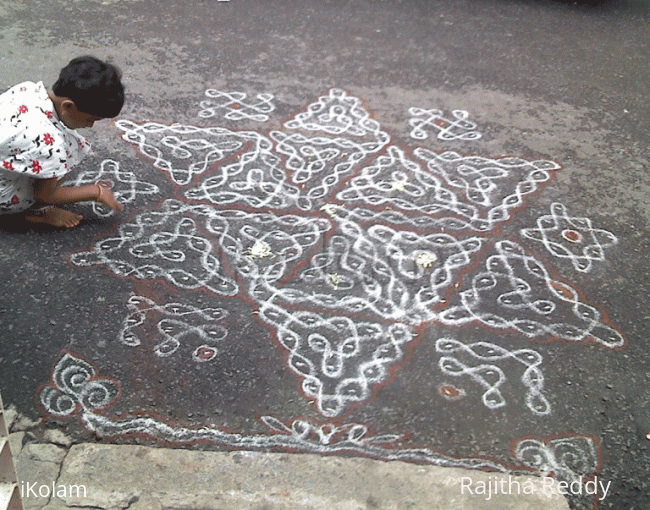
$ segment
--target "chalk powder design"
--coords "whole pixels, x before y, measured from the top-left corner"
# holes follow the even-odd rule
[[[228,330],[218,323],[229,314],[226,310],[219,308],[206,308],[200,309],[190,305],[178,303],[168,303],[162,306],[143,296],[133,296],[128,300],[127,307],[131,312],[124,321],[124,325],[119,335],[119,339],[123,344],[131,346],[139,346],[142,342],[141,338],[156,338],[157,342],[153,349],[157,357],[168,357],[174,355],[183,345],[194,340],[195,345],[191,346],[192,350],[191,357],[195,362],[204,362],[214,360],[218,353],[218,346],[228,335]],[[151,322],[147,317],[152,314],[158,314],[161,318],[156,325],[156,334],[149,331],[146,325]]]
[[[89,250],[73,254],[70,262],[78,267],[102,266],[118,277],[162,280],[180,291],[201,289],[222,299],[245,299],[258,307],[260,320],[271,327],[293,373],[300,379],[302,391],[325,419],[340,417],[369,399],[377,387],[389,380],[391,369],[400,361],[424,324],[451,328],[464,324],[519,333],[524,340],[592,341],[604,348],[620,348],[626,341],[597,307],[583,301],[577,289],[555,278],[540,259],[514,240],[492,239],[494,232],[548,182],[560,166],[553,161],[469,156],[417,147],[409,154],[367,113],[360,100],[334,88],[274,131],[262,132],[117,120],[122,135],[179,187],[179,197],[164,199],[157,209],[138,212],[111,237],[96,241]],[[182,429],[148,418],[113,421],[55,379],[40,391],[40,402],[46,412],[57,415],[63,401],[67,413],[78,412],[86,427],[111,435],[139,432],[167,440],[189,442],[201,439],[234,446],[286,446],[308,451],[354,450],[378,458],[420,459],[435,463],[506,470],[495,461],[448,458],[434,453],[375,445],[361,424],[331,425],[298,420],[288,424],[267,416],[262,419],[274,432],[263,437],[228,434],[217,429]],[[484,389],[483,404],[491,410],[509,405],[499,389],[507,370],[520,370],[528,411],[538,417],[552,412],[553,404],[544,393],[543,357],[533,349],[510,350],[489,343],[464,344],[452,338],[438,339],[439,374],[470,379]],[[562,205],[553,204],[551,217],[541,217],[536,228],[522,230],[522,237],[541,244],[558,257],[568,258],[578,271],[588,271],[616,241],[612,234],[593,228],[587,219],[569,217]],[[148,313],[171,314],[159,329],[163,339],[155,353],[173,354],[182,343],[183,327],[213,340],[194,347],[216,351],[229,332],[220,329],[215,307],[186,309],[181,318],[163,304],[141,295],[127,305],[130,311],[121,334],[122,343],[135,347],[135,328],[145,323]],[[227,112],[230,120],[264,122],[273,111],[270,95],[258,95],[256,104],[239,94],[210,91],[199,116],[208,120]],[[436,111],[411,110],[423,120],[411,122],[415,139],[425,139],[424,128],[443,127]],[[466,112],[455,111],[454,133],[465,140],[477,137],[476,126],[466,120]],[[565,247],[583,239],[591,243],[582,254]],[[452,131],[440,131],[439,139],[453,140]],[[445,386],[450,394],[465,395],[465,391]],[[518,458],[522,463],[529,450],[521,446]],[[596,469],[590,458],[584,474]],[[535,444],[541,453],[549,447]],[[345,438],[334,445],[333,436]],[[57,363],[71,363],[66,356]]]
[[[103,185],[111,188],[116,198],[123,204],[127,206],[133,203],[137,196],[142,196],[149,197],[159,193],[159,189],[156,185],[138,180],[135,174],[121,169],[119,162],[108,159],[102,162],[99,170],[82,171],[76,174],[75,180],[70,182],[70,185],[77,186],[99,182]],[[94,213],[101,217],[107,217],[112,215],[114,212],[104,205],[92,201],[91,205]]]

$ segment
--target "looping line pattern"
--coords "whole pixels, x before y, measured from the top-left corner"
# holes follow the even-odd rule
[[[445,375],[459,376],[467,375],[487,390],[482,397],[484,405],[490,409],[495,409],[505,406],[506,402],[499,387],[507,381],[504,371],[494,363],[501,361],[513,360],[527,367],[522,375],[521,381],[527,389],[526,398],[526,405],[535,415],[546,415],[551,413],[551,406],[543,394],[544,384],[544,377],[540,368],[543,358],[538,352],[530,349],[519,349],[511,351],[492,343],[486,342],[476,342],[469,344],[464,344],[454,339],[448,338],[441,338],[436,341],[436,352],[443,354],[439,361],[439,367]],[[461,356],[484,363],[470,366],[459,359]]]
[[[428,134],[425,128],[431,128],[437,131],[437,138],[444,141],[461,140],[477,140],[482,136],[477,130],[477,125],[473,122],[468,120],[469,113],[464,110],[454,110],[450,113],[454,118],[445,117],[443,111],[436,109],[424,109],[416,107],[409,108],[409,114],[413,116],[409,121],[409,125],[413,128],[409,136],[415,139],[422,140],[428,138]]]
[[[320,96],[316,102],[309,105],[306,112],[297,114],[294,118],[284,123],[284,127],[291,130],[300,129],[300,130],[325,132],[330,135],[344,135],[354,137],[371,137],[377,143],[388,143],[389,135],[382,130],[380,124],[370,117],[359,99],[348,95],[344,90],[334,88],[329,91],[328,95]]]
[[[355,321],[345,317],[329,317],[311,312],[289,312],[271,301],[266,301],[260,309],[260,318],[276,327],[279,343],[289,351],[289,367],[303,378],[302,389],[306,396],[313,398],[320,413],[329,417],[340,415],[351,405],[360,403],[368,399],[372,394],[373,387],[389,378],[389,367],[403,357],[406,345],[414,339],[413,331],[405,325],[396,323],[386,327],[377,323]]]
[[[163,305],[158,305],[151,299],[141,296],[132,296],[127,303],[127,308],[130,313],[125,319],[118,337],[121,343],[130,346],[137,346],[141,345],[143,337],[148,341],[152,338],[159,338],[152,351],[159,357],[168,357],[174,354],[182,345],[191,344],[193,349],[191,356],[192,360],[198,363],[214,360],[218,353],[217,344],[228,336],[228,329],[216,323],[227,317],[228,313],[226,309],[209,307],[200,309],[191,305],[174,302]],[[146,319],[155,314],[163,317],[156,324],[157,334],[149,331],[148,324],[153,321]]]
[[[126,223],[119,226],[118,236],[97,241],[91,251],[76,253],[71,256],[71,262],[76,265],[86,267],[99,264],[103,264],[116,275],[135,277],[139,279],[163,278],[183,291],[204,288],[218,295],[233,296],[239,292],[239,286],[232,277],[224,273],[218,253],[210,239],[200,233],[196,219],[188,214],[192,211],[205,211],[205,206],[189,206],[173,200],[167,200],[159,212],[152,211],[137,216],[134,223]]]
[[[313,209],[313,203],[309,198],[301,194],[300,188],[293,184],[282,165],[280,157],[272,150],[273,142],[265,136],[251,132],[240,132],[231,134],[240,138],[242,145],[248,147],[244,152],[238,155],[236,161],[227,163],[214,168],[209,177],[205,178],[196,186],[185,191],[185,197],[191,200],[206,200],[214,204],[224,206],[238,205],[261,209],[265,208],[282,209],[293,207],[306,211]]]
[[[594,228],[589,218],[569,216],[566,206],[560,203],[552,203],[551,208],[551,214],[540,216],[537,220],[537,228],[522,229],[521,234],[524,238],[540,242],[554,257],[569,259],[576,270],[585,273],[591,270],[595,261],[601,261],[605,259],[604,248],[614,245],[618,242],[617,238],[611,233],[605,230]]]
[[[552,278],[541,262],[526,253],[520,245],[509,241],[500,241],[495,244],[496,254],[490,255],[485,263],[485,269],[473,275],[471,279],[470,288],[460,288],[457,295],[461,304],[453,304],[441,312],[438,319],[441,323],[455,326],[473,322],[477,322],[496,329],[511,329],[530,338],[555,338],[577,342],[591,339],[609,348],[621,347],[625,342],[620,333],[602,321],[602,315],[596,308],[581,301],[576,290],[564,283]]]
[[[358,99],[339,89],[332,89],[274,131],[262,133],[221,128],[116,121],[124,139],[133,144],[178,186],[181,200],[166,199],[157,210],[137,213],[132,221],[120,226],[115,236],[94,243],[90,250],[72,255],[71,262],[78,266],[103,265],[116,275],[163,280],[181,290],[201,289],[216,296],[241,298],[258,306],[259,319],[272,327],[280,345],[288,354],[289,368],[300,377],[304,394],[324,417],[340,416],[371,397],[378,386],[389,380],[391,368],[402,358],[417,328],[430,321],[444,327],[472,323],[502,330],[509,329],[532,339],[593,340],[607,347],[620,347],[625,340],[603,320],[600,310],[581,301],[577,290],[551,277],[544,265],[511,241],[488,242],[488,236],[549,181],[560,165],[552,161],[464,156],[452,151],[436,152],[419,147],[410,152],[396,145]],[[484,403],[496,409],[504,402],[500,389],[505,373],[499,365],[510,359],[526,367],[521,381],[527,388],[526,404],[533,413],[546,414],[551,407],[544,397],[540,360],[525,358],[536,351],[498,351],[499,360],[488,359],[478,345],[446,356],[443,370],[468,375],[485,388]],[[240,94],[213,91],[200,117],[213,118],[231,108],[236,121],[270,113],[270,97],[258,97],[257,107]],[[422,118],[413,131],[421,137],[425,127],[439,130],[442,138],[472,133],[464,113],[457,112],[454,127],[445,131],[428,110],[411,111]],[[179,341],[183,326],[170,318],[159,332]],[[163,313],[150,302],[148,313]],[[165,345],[174,353],[174,342]]]
[[[551,179],[551,171],[559,169],[559,165],[549,161],[529,161],[512,157],[496,159],[477,157],[465,157],[453,152],[436,153],[423,149],[415,149],[414,155],[426,163],[426,171],[415,161],[409,159],[404,151],[396,146],[388,146],[386,155],[378,156],[371,165],[364,167],[360,175],[351,179],[348,186],[336,195],[343,203],[363,204],[374,207],[388,207],[411,215],[437,217],[441,226],[457,229],[470,229],[482,231],[492,231],[498,223],[506,221],[511,218],[511,211],[522,206],[524,197],[538,190],[540,185]]]
[[[393,443],[402,439],[402,435],[392,434],[388,434],[377,436],[370,435],[368,427],[361,424],[346,424],[341,426],[332,424],[317,425],[307,420],[294,420],[289,426],[274,417],[268,416],[263,416],[262,421],[273,430],[278,432],[285,433],[296,439],[304,441],[313,441],[318,444],[322,445],[347,444],[353,444],[361,446],[372,444],[384,444]]]
[[[224,111],[223,118],[236,121],[243,120],[249,120],[259,122],[266,122],[269,118],[268,114],[274,111],[275,107],[272,102],[274,95],[265,93],[257,94],[256,99],[259,100],[255,103],[245,101],[248,97],[246,93],[234,91],[232,92],[224,92],[213,89],[207,89],[205,95],[208,99],[201,102],[200,105],[201,110],[198,115],[200,118],[212,118],[217,116]]]
[[[350,453],[387,461],[397,460],[471,469],[487,469],[491,471],[506,472],[507,468],[499,462],[481,458],[458,458],[447,456],[431,449],[402,447],[399,443],[403,436],[393,434],[373,435],[367,426],[355,423],[341,424],[324,423],[319,425],[305,419],[294,420],[288,424],[268,415],[261,416],[262,423],[271,429],[271,433],[249,434],[230,432],[214,426],[192,427],[174,426],[157,418],[148,416],[126,417],[116,420],[100,412],[119,397],[120,384],[109,378],[100,376],[95,366],[70,353],[66,353],[55,362],[51,380],[38,391],[38,399],[45,413],[58,418],[78,415],[83,425],[89,430],[101,437],[118,437],[128,435],[141,435],[155,440],[178,444],[205,442],[228,447],[249,450],[287,449],[315,453]]]
[[[110,188],[118,201],[124,205],[133,204],[137,196],[151,196],[159,193],[160,191],[157,185],[138,180],[133,172],[125,171],[120,168],[120,164],[116,161],[107,159],[102,162],[99,170],[87,170],[79,172],[74,180],[70,181],[70,185],[77,186],[99,183]],[[92,209],[95,214],[100,217],[108,217],[114,214],[114,211],[100,203],[92,202]]]
[[[283,298],[290,287],[292,295],[285,298],[290,304],[305,303],[350,314],[367,314],[378,319],[390,319],[417,325],[437,317],[433,309],[442,303],[448,290],[452,288],[462,270],[472,263],[486,240],[478,236],[458,237],[443,233],[424,235],[379,224],[366,227],[345,219],[345,213],[336,211],[333,215],[337,228],[322,250],[311,258],[309,267],[301,273],[295,287],[287,285],[277,293]],[[338,276],[335,283],[332,278],[334,274]]]
[[[123,131],[122,138],[127,141],[138,146],[141,153],[151,159],[154,167],[166,172],[177,185],[188,185],[194,177],[204,173],[216,163],[244,147],[245,137],[240,136],[224,128],[204,128],[175,124],[169,126],[153,122],[148,122],[140,125],[125,119],[120,119],[114,124]]]

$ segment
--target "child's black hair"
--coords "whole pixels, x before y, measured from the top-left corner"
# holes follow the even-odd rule
[[[121,73],[119,69],[92,56],[83,56],[74,59],[65,67],[61,71],[58,79],[52,87],[52,91],[58,96],[68,98],[74,102],[78,110],[84,113],[104,118],[115,118],[120,112],[124,103],[124,88],[121,82]]]

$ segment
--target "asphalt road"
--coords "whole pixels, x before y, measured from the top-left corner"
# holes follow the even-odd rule
[[[73,174],[77,182],[110,181],[126,206],[122,215],[109,215],[87,203],[76,207],[86,218],[75,231],[34,228],[15,218],[1,218],[0,270],[6,286],[0,297],[0,385],[4,401],[32,419],[41,416],[82,440],[155,443],[184,447],[316,452],[519,472],[541,472],[584,489],[569,499],[573,508],[642,509],[650,507],[650,401],[647,338],[650,331],[648,166],[650,9],[645,1],[622,0],[591,5],[528,0],[418,1],[196,1],[18,1],[0,6],[0,86],[4,89],[25,79],[52,84],[60,67],[75,56],[87,53],[111,59],[123,69],[128,99],[120,118],[87,131],[95,152]],[[611,483],[607,494],[586,495],[587,481]]]

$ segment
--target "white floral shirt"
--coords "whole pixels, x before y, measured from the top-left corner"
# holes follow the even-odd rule
[[[43,83],[24,82],[13,87],[0,95],[0,213],[8,213],[21,212],[34,204],[33,187],[34,179],[62,178],[80,162],[90,151],[90,145],[86,139],[63,124],[58,118],[53,104]]]

